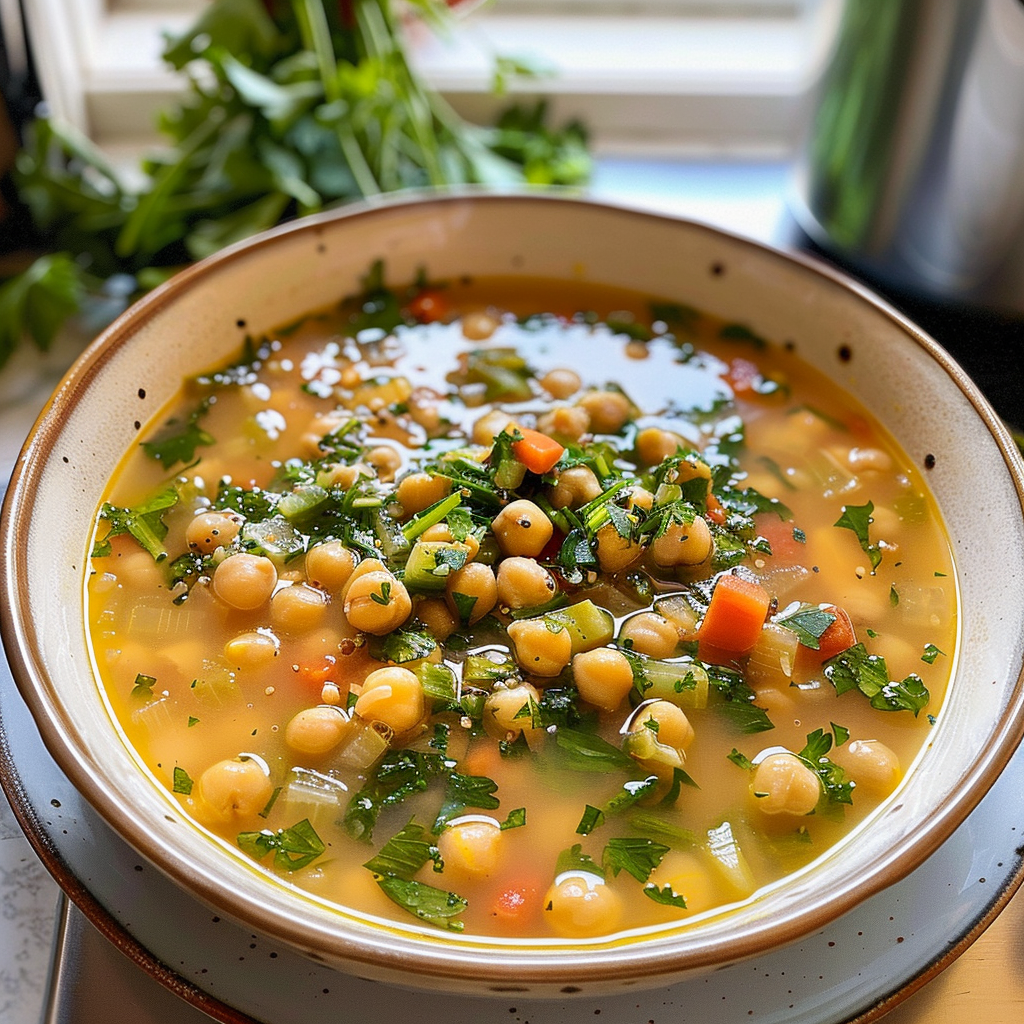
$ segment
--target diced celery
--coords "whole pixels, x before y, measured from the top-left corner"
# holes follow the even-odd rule
[[[467,559],[467,548],[462,545],[441,541],[417,541],[410,551],[405,567],[404,584],[411,592],[436,593],[444,590],[449,575],[463,566]]]
[[[800,639],[794,631],[774,623],[767,623],[763,628],[748,658],[745,674],[752,684],[781,687],[790,686]]]
[[[155,738],[166,734],[172,727],[172,701],[167,698],[159,698],[148,703],[132,712],[131,717],[133,724],[143,727],[151,737]]]
[[[644,727],[624,734],[622,744],[623,750],[632,757],[646,764],[659,764],[671,768],[682,768],[684,763],[682,754],[675,748],[659,742],[655,730]]]
[[[568,607],[547,613],[546,619],[563,625],[570,633],[572,655],[607,645],[614,635],[614,619],[610,612],[596,605],[589,598]]]
[[[468,655],[463,664],[463,686],[478,686],[489,690],[495,682],[511,678],[516,680],[519,676],[519,670],[509,650],[496,648],[491,650]]]
[[[279,512],[291,523],[298,524],[314,516],[323,509],[330,499],[329,492],[322,487],[314,484],[310,484],[295,488],[292,492],[284,495],[280,500],[277,507]]]
[[[666,700],[684,709],[691,708],[701,709],[707,706],[709,687],[708,673],[702,664],[689,657],[670,660],[658,660],[631,653],[629,659],[633,669],[635,686],[644,700],[655,699]]]
[[[248,550],[265,555],[279,566],[284,564],[290,558],[304,549],[304,540],[283,515],[275,515],[263,521],[246,523],[242,529],[242,538]]]
[[[742,899],[751,895],[756,887],[755,879],[748,863],[733,833],[730,823],[727,821],[718,827],[708,830],[706,847],[714,874],[733,898]]]
[[[329,775],[301,767],[293,767],[276,803],[287,821],[309,820],[315,830],[329,829],[342,814],[342,802],[347,792],[346,786],[339,780]]]
[[[377,762],[387,750],[392,731],[381,722],[367,722],[357,718],[333,756],[337,764],[359,770],[367,769]]]
[[[208,707],[229,706],[241,700],[241,690],[236,680],[235,673],[224,665],[215,661],[205,660],[202,673],[192,681],[191,687],[197,699]]]
[[[378,508],[373,512],[373,524],[374,532],[379,542],[379,549],[384,559],[390,564],[401,563],[407,558],[411,546],[398,523],[385,513],[382,509]]]

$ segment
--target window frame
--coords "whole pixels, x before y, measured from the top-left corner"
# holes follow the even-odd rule
[[[492,55],[520,56],[539,52],[540,63],[561,65],[557,76],[512,80],[508,94],[521,99],[547,95],[555,122],[579,118],[590,128],[596,153],[717,158],[784,159],[796,147],[806,99],[825,62],[843,0],[501,0],[489,5],[466,0],[469,9],[447,41],[418,30],[412,33],[413,62],[462,116],[486,124],[509,99],[492,94]],[[86,133],[113,154],[136,151],[159,141],[154,127],[156,111],[169,105],[180,90],[180,78],[160,64],[160,25],[177,32],[190,24],[207,0],[32,0],[24,11],[40,83],[51,112]]]

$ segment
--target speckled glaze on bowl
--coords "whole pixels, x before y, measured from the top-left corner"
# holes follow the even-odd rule
[[[998,776],[1024,732],[1024,468],[1019,454],[983,397],[939,346],[869,292],[827,268],[687,221],[559,196],[463,193],[403,198],[301,221],[232,248],[185,271],[132,308],[84,353],[44,409],[16,467],[6,499],[2,532],[3,635],[17,683],[55,760],[113,828],[144,856],[211,907],[316,959],[360,976],[428,989],[541,996],[606,992],[665,984],[801,938],[914,869],[952,833]],[[929,742],[898,791],[849,837],[787,880],[737,906],[671,927],[595,940],[493,940],[395,924],[330,907],[256,868],[240,853],[211,840],[146,773],[113,726],[94,679],[81,609],[88,540],[105,482],[142,429],[171,399],[184,376],[233,356],[246,333],[261,334],[354,291],[375,258],[386,260],[389,281],[411,280],[422,266],[438,279],[469,273],[536,276],[602,282],[671,298],[750,325],[760,334],[788,344],[866,404],[924,472],[941,509],[953,544],[961,597],[960,641],[951,691]]]

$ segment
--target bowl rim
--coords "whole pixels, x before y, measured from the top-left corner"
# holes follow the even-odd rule
[[[1004,426],[974,383],[938,343],[865,285],[812,256],[784,251],[695,220],[624,203],[613,203],[558,192],[456,188],[392,195],[297,220],[235,244],[187,268],[135,303],[85,348],[41,411],[12,471],[0,524],[0,571],[4,598],[0,628],[15,681],[35,720],[48,750],[78,789],[108,823],[140,853],[211,906],[301,950],[310,951],[311,939],[322,938],[297,917],[262,914],[252,900],[242,899],[183,862],[154,859],[148,852],[147,834],[117,791],[91,774],[86,759],[53,711],[46,693],[46,671],[34,650],[36,634],[21,581],[27,578],[27,558],[16,539],[34,499],[37,472],[51,454],[66,409],[71,408],[109,358],[142,325],[189,288],[193,281],[288,236],[320,233],[324,227],[409,207],[421,210],[467,202],[475,204],[557,202],[675,224],[738,244],[766,259],[792,265],[855,296],[889,320],[934,361],[966,397],[994,441],[1024,509],[1024,462]],[[553,973],[570,971],[584,982],[626,981],[640,977],[650,985],[677,972],[756,955],[769,937],[775,945],[798,939],[920,865],[975,807],[1024,737],[1024,668],[1022,664],[999,727],[976,754],[955,795],[913,827],[889,856],[859,872],[855,884],[846,884],[831,902],[813,911],[748,930],[750,934],[715,944],[682,960],[660,949],[656,964],[641,956],[646,940],[624,948],[578,945],[564,952],[575,955],[515,960],[515,970],[525,983],[550,984]],[[356,968],[385,965],[413,978],[449,978],[494,984],[507,978],[509,949],[474,951],[416,937],[397,945],[430,948],[418,955],[387,941],[369,942],[334,936],[336,954]]]

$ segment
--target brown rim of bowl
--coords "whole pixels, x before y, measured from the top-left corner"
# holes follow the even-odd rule
[[[859,282],[808,256],[787,253],[691,220],[573,196],[459,188],[446,192],[396,196],[298,220],[234,245],[186,269],[136,303],[94,341],[72,367],[40,415],[15,466],[6,497],[0,541],[0,564],[6,601],[0,625],[16,682],[36,721],[46,745],[73,783],[111,826],[139,852],[148,848],[146,832],[105,781],[95,779],[70,737],[51,711],[42,681],[46,676],[32,650],[35,631],[18,581],[27,577],[24,552],[14,543],[20,521],[28,513],[34,493],[33,469],[49,458],[64,407],[73,403],[112,352],[126,342],[128,333],[188,288],[194,277],[274,244],[279,237],[303,234],[318,235],[325,224],[377,216],[410,206],[420,210],[467,202],[478,205],[554,202],[654,221],[679,223],[710,236],[728,239],[772,261],[798,265],[827,285],[849,291],[883,315],[936,361],[971,404],[996,443],[1024,509],[1024,464],[1007,431],[973,382],[937,342]],[[1002,725],[975,756],[956,795],[917,825],[888,857],[865,867],[853,884],[847,884],[826,907],[759,928],[739,939],[724,939],[684,958],[663,955],[654,962],[638,953],[644,942],[609,952],[581,949],[559,960],[559,966],[587,982],[643,981],[648,985],[675,971],[713,965],[756,955],[769,937],[776,946],[807,934],[921,864],[970,813],[1001,771],[1024,735],[1024,670],[1021,666]],[[409,940],[357,942],[332,934],[329,945],[352,963],[398,968],[411,977],[447,976],[479,983],[501,983],[508,971],[469,948],[451,951],[411,936]],[[163,871],[199,895],[204,902],[234,917],[248,920],[267,934],[302,951],[319,933],[293,919],[267,913],[240,892],[220,886],[182,863],[164,864],[151,857]],[[550,960],[519,960],[514,965],[524,984],[550,984]],[[903,851],[894,875],[896,849]]]

